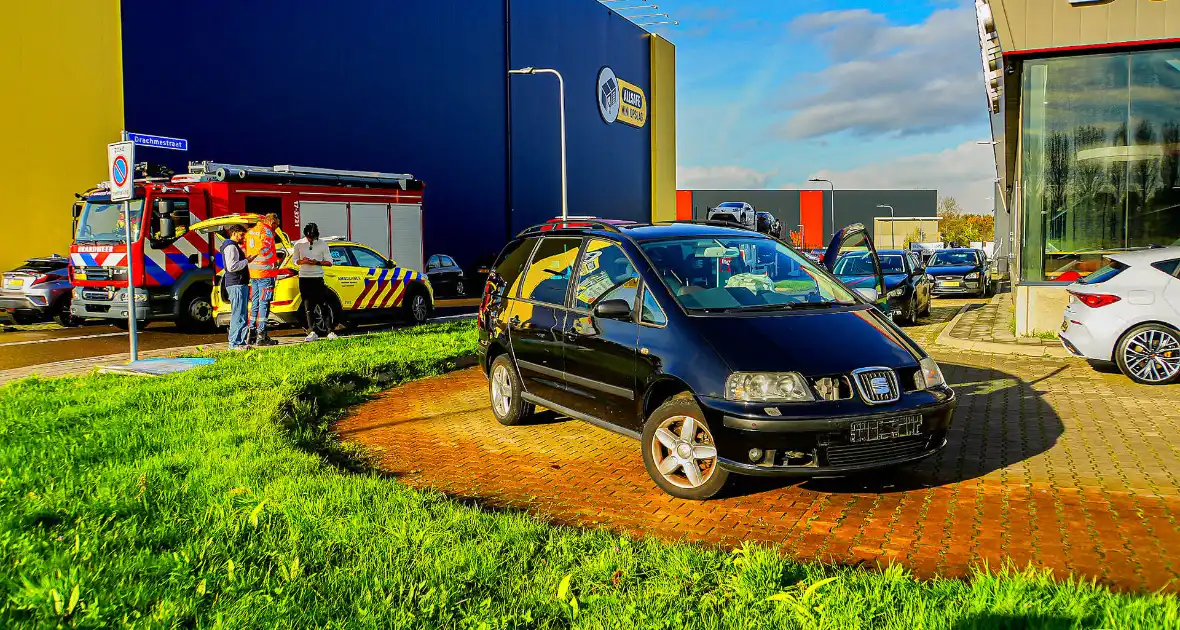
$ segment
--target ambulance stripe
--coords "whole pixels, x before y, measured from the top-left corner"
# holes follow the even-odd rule
[[[379,308],[385,309],[392,298],[398,293],[400,293],[403,282],[395,279],[395,280],[391,282],[392,287],[380,304]]]
[[[396,307],[400,306],[403,301],[405,290],[404,292],[405,283],[398,284],[397,290],[390,306],[392,307]]]
[[[377,301],[381,296],[389,287],[391,283],[385,279],[389,272],[388,270],[383,270],[378,283],[379,285],[377,291],[372,296],[365,308],[369,309],[373,308]]]
[[[359,309],[364,299],[377,283],[371,276],[364,279],[365,287],[355,301],[354,301],[352,309],[354,310]]]

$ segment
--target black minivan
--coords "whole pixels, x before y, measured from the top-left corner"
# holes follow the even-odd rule
[[[538,405],[640,440],[644,463],[652,479],[668,494],[689,499],[708,499],[720,490],[730,475],[834,476],[908,463],[934,454],[944,446],[956,399],[935,362],[873,305],[876,289],[850,290],[831,274],[779,240],[748,230],[689,222],[651,225],[578,220],[577,224],[548,224],[524,231],[506,246],[490,272],[478,316],[480,365],[489,378],[492,413],[506,426],[523,422]],[[829,267],[846,242],[875,254],[861,227],[841,230],[827,253]]]

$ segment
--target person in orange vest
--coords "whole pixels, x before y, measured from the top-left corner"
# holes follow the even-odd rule
[[[278,344],[267,335],[266,328],[277,277],[280,270],[280,260],[277,253],[274,228],[278,225],[279,216],[275,213],[269,213],[246,233],[246,250],[251,289],[251,299],[248,344],[254,346],[272,346]]]

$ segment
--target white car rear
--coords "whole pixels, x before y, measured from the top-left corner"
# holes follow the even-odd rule
[[[1164,247],[1107,255],[1108,265],[1070,286],[1071,301],[1065,310],[1060,339],[1071,353],[1090,359],[1115,362],[1123,373],[1138,383],[1163,384],[1180,380],[1180,247]]]

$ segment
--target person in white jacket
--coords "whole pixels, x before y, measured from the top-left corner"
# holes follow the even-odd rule
[[[331,340],[338,338],[334,332],[335,324],[324,280],[324,267],[333,265],[329,245],[319,238],[318,226],[314,223],[308,223],[303,230],[305,238],[294,243],[294,258],[299,267],[299,287],[305,313],[308,333],[305,341],[315,341],[324,336]]]

